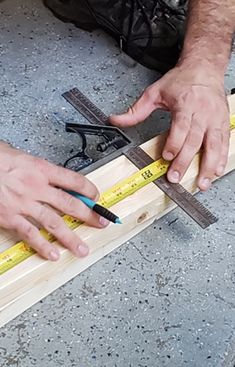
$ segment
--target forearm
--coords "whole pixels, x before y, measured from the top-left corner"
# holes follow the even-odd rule
[[[223,77],[230,55],[233,36],[235,29],[235,0],[189,0],[188,17],[184,45],[179,63],[185,62],[188,63],[196,63],[209,64],[219,74]]]

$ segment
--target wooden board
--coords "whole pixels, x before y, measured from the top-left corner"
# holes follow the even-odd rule
[[[2,326],[31,306],[74,277],[148,226],[156,219],[162,216],[174,208],[176,206],[154,184],[150,184],[116,205],[112,210],[121,217],[123,223],[121,226],[112,224],[106,228],[101,230],[82,225],[76,231],[81,238],[90,246],[90,253],[88,257],[80,259],[75,258],[69,251],[57,244],[60,250],[61,256],[60,260],[54,263],[41,259],[38,255],[34,255],[1,276],[0,287],[0,326]],[[101,193],[120,180],[129,176],[137,170],[135,166],[123,156],[118,158],[88,175],[88,176],[98,187]],[[196,156],[182,181],[183,186],[191,192],[195,192],[196,188],[195,183],[195,179],[198,173],[199,160]],[[151,140],[141,146],[145,151],[155,159],[159,158],[162,146],[165,138],[162,135]],[[235,168],[235,128],[231,134],[231,139],[229,157],[229,161],[226,169],[226,173]],[[0,231],[0,252],[15,243],[15,239],[8,233],[4,231]],[[229,98],[230,109],[231,113],[235,114],[235,95]],[[109,181],[103,179],[103,177],[110,177]]]

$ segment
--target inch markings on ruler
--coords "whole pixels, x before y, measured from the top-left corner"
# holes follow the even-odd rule
[[[161,190],[165,193],[183,210],[195,221],[204,229],[213,223],[217,222],[218,218],[211,212],[200,202],[193,196],[181,185],[177,184],[173,184],[170,186],[168,181],[164,175],[157,180],[153,182],[162,189]],[[172,185],[175,188],[172,191]]]
[[[195,221],[204,229],[218,220],[216,216],[215,216],[206,208],[192,195],[185,189],[182,185],[169,183],[165,176],[161,176],[153,181],[161,190],[181,208]],[[155,161],[144,151],[139,147],[135,147],[124,153],[126,157],[130,160],[140,169],[144,168]],[[161,165],[162,169],[161,173],[165,174],[169,165],[167,162],[162,159],[162,163]],[[149,168],[147,174],[151,174],[151,170]]]
[[[92,124],[109,125],[108,118],[105,114],[88,99],[81,91],[76,88],[74,88],[62,94],[63,97],[76,109]]]

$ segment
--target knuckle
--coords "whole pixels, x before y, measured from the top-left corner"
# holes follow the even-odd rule
[[[193,152],[195,152],[199,150],[202,144],[203,139],[203,135],[199,132],[198,131],[194,131],[190,136],[189,141],[188,141],[186,146],[188,153]]]
[[[188,116],[187,116],[182,113],[178,113],[176,117],[176,121],[175,122],[179,128],[179,129],[183,129],[182,130],[186,128],[190,123],[191,122]]]
[[[54,214],[55,215],[49,215],[48,217],[48,221],[46,225],[46,229],[50,232],[54,232],[59,230],[62,227],[63,223],[63,222],[58,215]]]
[[[87,184],[89,184],[91,187],[92,189],[93,186],[88,179],[87,179],[83,176],[79,174],[74,173],[74,174],[72,178],[73,182],[74,180],[74,185],[77,185],[75,186],[80,188],[79,189],[83,190],[85,189]]]
[[[193,123],[190,133],[190,140],[193,141],[202,141],[205,134],[206,129],[205,126],[200,123],[198,123],[197,121]]]
[[[67,170],[66,169],[64,173],[68,176],[67,177],[68,183],[73,187],[79,187],[80,190],[83,190],[85,187],[88,181],[85,177],[77,173]]]
[[[192,105],[192,101],[195,100],[195,94],[193,90],[187,87],[185,88],[183,88],[175,98],[177,98],[176,101],[175,101],[180,108],[180,109],[183,108],[188,105]]]
[[[48,218],[48,209],[42,205],[39,210],[38,216],[37,220],[41,223],[43,224],[47,222]]]
[[[76,202],[75,200],[71,195],[67,194],[60,190],[58,190],[58,201],[61,203],[62,211],[68,213],[73,216],[74,216],[78,213],[77,212],[76,208],[79,202],[78,199]]]
[[[175,162],[174,166],[174,170],[175,170],[181,173],[181,172],[185,172],[183,171],[185,170],[187,165],[185,161],[182,159],[178,160],[177,162]]]
[[[191,154],[193,154],[193,155],[197,153],[200,149],[202,145],[202,141],[198,139],[198,140],[195,139],[194,141],[193,139],[190,145],[189,153],[192,152]]]
[[[208,137],[206,144],[206,148],[207,150],[211,150],[215,151],[218,150],[219,147],[221,147],[222,140],[222,136],[221,129],[215,129]]]
[[[173,163],[171,167],[171,169],[177,171],[181,173],[185,171],[187,167],[189,162],[190,162],[190,159],[185,159],[185,156],[180,156],[176,158]],[[187,158],[189,158],[188,156]]]
[[[73,172],[66,168],[59,166],[55,165],[51,165],[52,168],[53,166],[53,172],[55,177],[59,177],[63,175],[65,178],[66,179],[70,179],[70,178],[73,173]]]
[[[178,153],[181,147],[180,143],[172,136],[169,136],[168,141],[167,139],[166,147],[165,149],[172,152],[173,153]]]
[[[62,226],[61,229],[57,235],[56,233],[56,237],[57,239],[62,245],[71,250],[77,246],[79,242],[79,238],[78,237],[72,230],[65,226]]]
[[[174,168],[180,172],[182,172],[186,170],[192,160],[194,156],[197,151],[197,149],[193,149],[192,146],[186,145],[185,145],[183,149],[179,155],[177,157],[174,162]]]
[[[204,162],[203,167],[202,173],[204,177],[211,178],[209,179],[213,178],[214,175],[216,171],[216,169],[218,166],[218,160],[214,161],[210,160],[208,160]]]
[[[33,163],[36,169],[37,169],[44,172],[48,170],[48,162],[45,160],[40,158],[34,157],[33,158]]]
[[[71,235],[71,234],[64,230],[61,234],[59,238],[58,239],[61,243],[64,246],[69,249],[74,249],[72,248],[76,246],[75,241]]]
[[[48,252],[51,247],[51,245],[41,237],[36,246],[34,246],[39,254],[45,257],[47,257]]]
[[[198,133],[197,134],[196,132],[194,137],[190,139],[190,141],[189,145],[192,151],[196,152],[201,148],[203,141],[203,135]]]
[[[18,219],[14,217],[12,217],[5,213],[5,216],[2,212],[1,214],[0,219],[0,226],[3,228],[15,231],[19,232],[20,226],[18,223]]]
[[[28,222],[25,222],[25,223],[18,225],[17,224],[17,228],[18,232],[20,230],[21,234],[22,232],[24,236],[27,241],[30,242],[33,240],[34,240],[37,229],[32,225]]]
[[[55,213],[51,210],[47,209],[46,207],[42,206],[40,209],[37,220],[50,232],[53,232],[57,230],[61,225],[61,218]]]
[[[99,196],[99,193],[95,185],[89,180],[85,177],[77,174],[74,178],[75,182],[74,181],[74,186],[77,187],[78,190],[80,190],[89,197],[94,198],[95,198]]]
[[[86,208],[85,209],[82,214],[82,218],[83,222],[87,223],[88,224],[93,225],[95,225],[93,224],[97,222],[98,215],[91,210],[92,209]]]

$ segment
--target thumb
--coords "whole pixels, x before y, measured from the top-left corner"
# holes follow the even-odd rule
[[[127,112],[120,115],[111,115],[109,118],[110,123],[117,126],[124,127],[130,127],[135,125],[143,121],[156,109],[161,107],[160,102],[160,98],[158,90],[156,90],[156,84],[155,87],[147,88],[138,100],[129,108]]]

